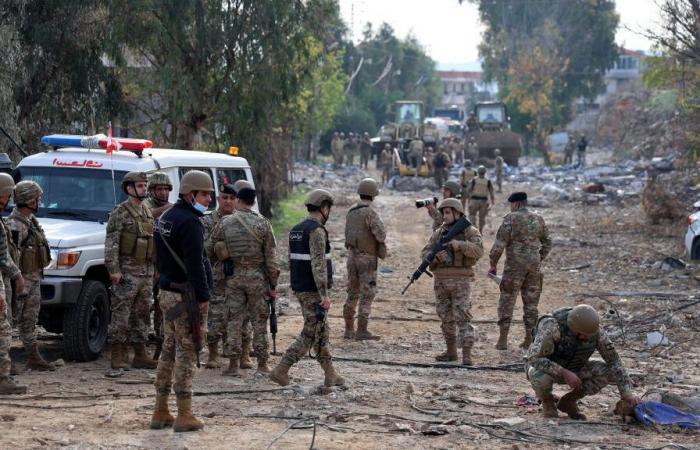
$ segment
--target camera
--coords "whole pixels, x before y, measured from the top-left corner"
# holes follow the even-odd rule
[[[432,205],[437,204],[439,198],[435,197],[431,197],[433,198],[428,198],[417,200],[416,199],[415,204],[416,208],[420,208],[425,207],[432,204]]]

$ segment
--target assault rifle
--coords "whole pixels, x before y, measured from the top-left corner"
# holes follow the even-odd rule
[[[455,222],[444,236],[440,240],[431,251],[423,260],[411,277],[409,282],[400,294],[404,295],[408,288],[425,273],[430,277],[433,277],[432,273],[428,271],[428,268],[438,253],[446,249],[449,242],[456,236],[461,233],[471,225],[470,221],[464,216],[463,216]]]
[[[276,313],[275,302],[275,297],[270,296],[269,302],[270,312],[269,323],[270,321],[270,332],[272,337],[273,349],[272,355],[277,355],[276,346],[276,335],[278,331],[277,317]]]

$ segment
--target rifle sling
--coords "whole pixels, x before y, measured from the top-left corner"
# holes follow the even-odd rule
[[[172,307],[164,314],[164,318],[168,320],[173,321],[183,313],[187,311],[186,305],[184,301],[181,301]],[[185,274],[188,278],[188,273],[185,264],[172,248],[162,233],[159,233],[162,241],[175,261]],[[177,289],[184,288],[182,292],[183,296],[185,294],[185,290],[189,281],[184,283],[170,283]],[[165,216],[164,212],[163,216]]]

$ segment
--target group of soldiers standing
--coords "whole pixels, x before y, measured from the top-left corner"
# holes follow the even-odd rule
[[[364,132],[362,135],[358,133],[349,132],[346,138],[345,133],[335,131],[331,141],[331,151],[334,161],[334,165],[339,166],[344,164],[348,166],[355,166],[355,157],[359,162],[359,167],[363,169],[368,169],[368,163],[371,158],[372,148],[372,143],[368,132]]]

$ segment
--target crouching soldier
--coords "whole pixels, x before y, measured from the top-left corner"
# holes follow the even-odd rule
[[[630,380],[620,358],[611,341],[599,324],[599,316],[593,308],[587,305],[579,305],[573,308],[563,308],[541,317],[534,331],[534,340],[526,355],[526,373],[538,398],[542,401],[544,417],[558,417],[557,409],[565,413],[571,418],[577,420],[586,420],[585,415],[578,409],[577,401],[583,398],[597,393],[609,384],[616,384],[622,398],[632,407],[640,402],[632,393]],[[555,404],[552,389],[554,383],[570,385],[571,391],[567,393]],[[590,357],[597,349],[604,361],[589,361]]]

